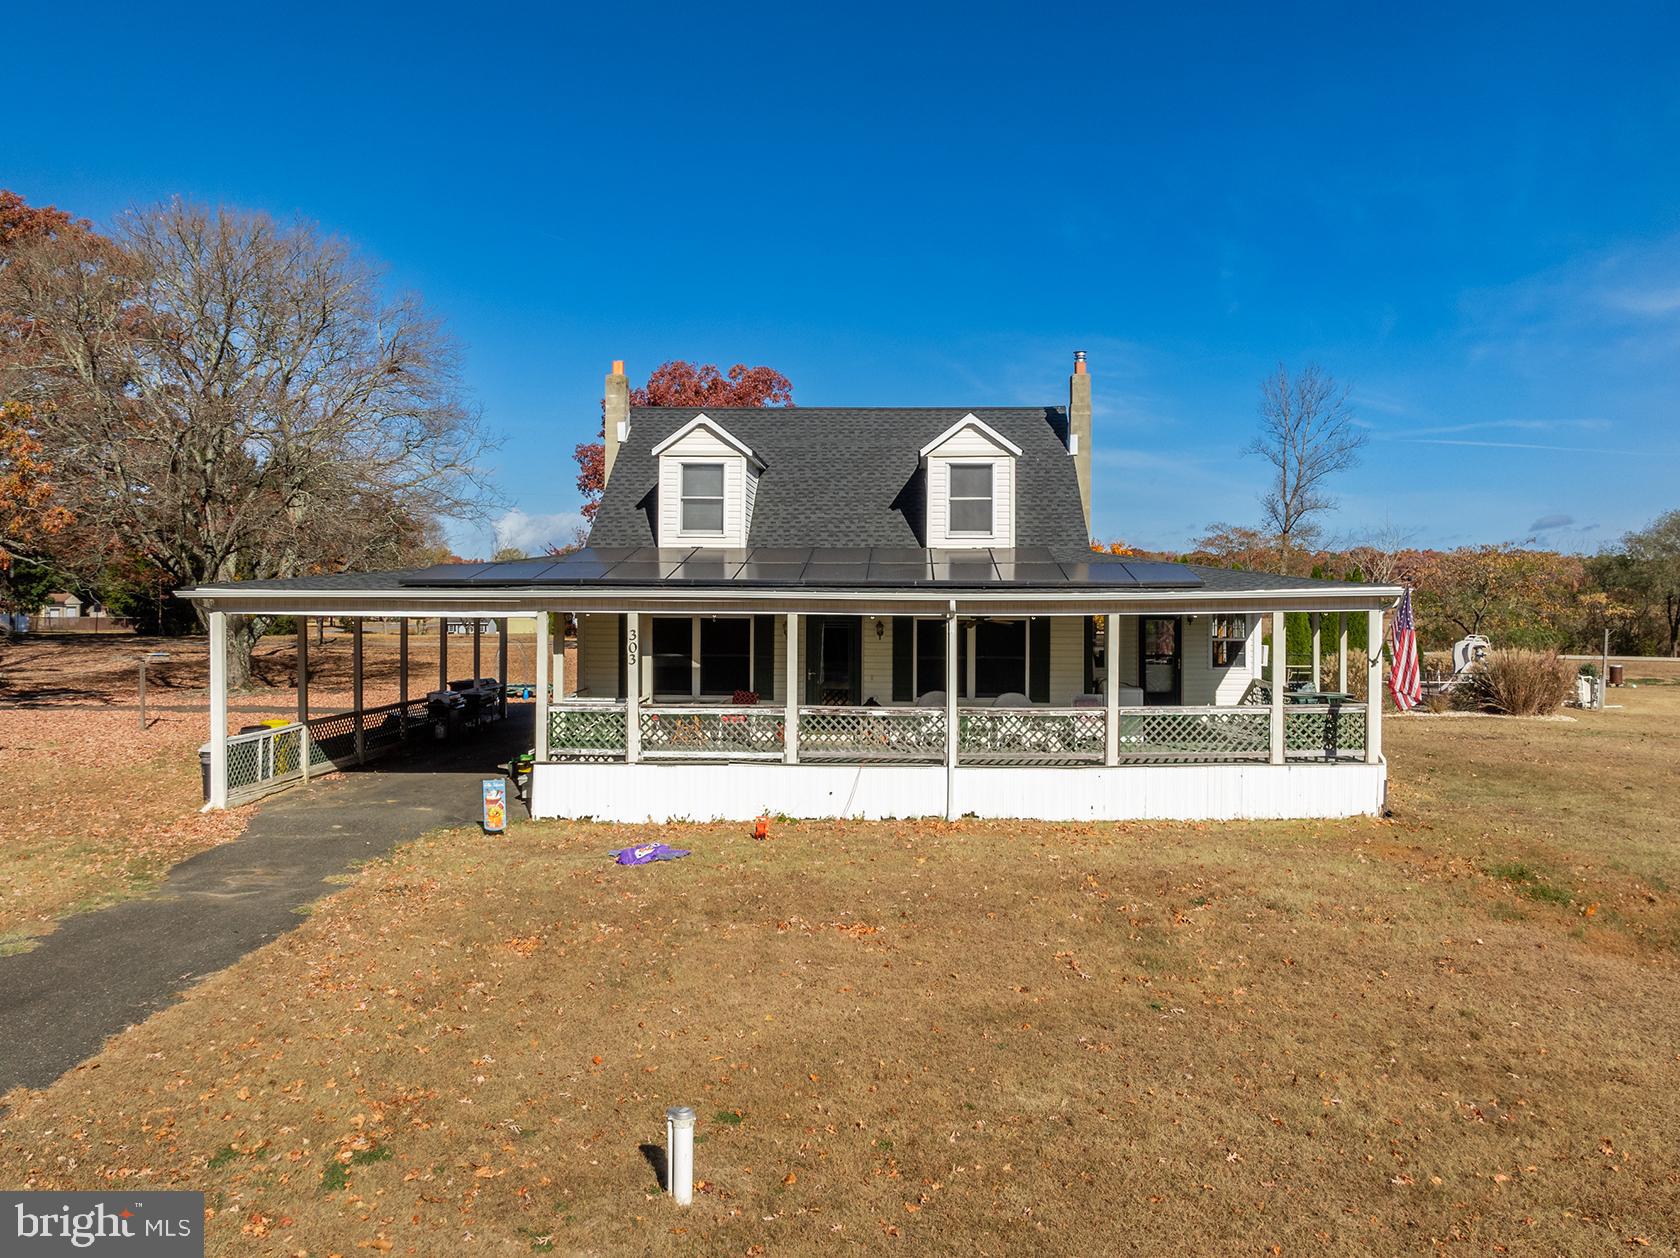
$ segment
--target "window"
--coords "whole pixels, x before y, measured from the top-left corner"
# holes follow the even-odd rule
[[[693,687],[692,666],[693,625],[691,618],[655,617],[651,629],[653,688],[655,697],[678,696],[691,697]]]
[[[724,466],[719,463],[684,463],[681,467],[681,528],[683,533],[724,533]]]
[[[1248,625],[1247,616],[1220,615],[1212,618],[1210,629],[1212,648],[1212,665],[1217,668],[1240,667],[1244,664]]]
[[[949,468],[948,511],[948,531],[953,534],[990,534],[993,530],[993,468],[991,464],[954,464]]]
[[[944,620],[919,619],[915,623],[915,638],[913,698],[919,699],[927,693],[945,690],[945,661],[946,629]]]
[[[704,618],[699,621],[700,663],[699,694],[707,696],[732,696],[735,691],[752,691],[751,664],[752,623],[747,618]]]
[[[1027,622],[1023,620],[1008,621],[982,620],[975,625],[974,695],[979,698],[993,698],[1006,693],[1025,693],[1027,689]]]

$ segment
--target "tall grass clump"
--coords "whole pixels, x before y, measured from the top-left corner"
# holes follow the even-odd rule
[[[1527,716],[1551,714],[1559,709],[1574,691],[1575,669],[1555,653],[1510,649],[1490,651],[1483,662],[1472,670],[1459,688],[1459,696],[1466,707],[1485,712]]]

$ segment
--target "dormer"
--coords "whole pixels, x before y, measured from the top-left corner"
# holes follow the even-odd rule
[[[746,546],[759,479],[766,466],[750,448],[705,414],[698,414],[651,450],[658,462],[658,545],[662,547],[696,546],[737,548]]]
[[[928,443],[919,452],[926,479],[925,545],[932,548],[1014,547],[1015,531],[1016,467],[1023,450],[970,413]]]

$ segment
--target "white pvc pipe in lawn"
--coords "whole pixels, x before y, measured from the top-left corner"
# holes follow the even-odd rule
[[[677,1204],[685,1206],[691,1204],[693,1189],[693,1140],[696,1117],[694,1110],[686,1105],[667,1108],[667,1187]]]

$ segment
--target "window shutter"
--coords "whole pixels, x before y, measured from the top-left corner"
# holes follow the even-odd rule
[[[619,613],[616,617],[617,625],[617,698],[624,701],[627,697],[627,616]]]
[[[1095,692],[1095,640],[1096,622],[1094,617],[1086,616],[1083,620],[1083,659],[1082,694],[1091,694]]]
[[[775,699],[775,657],[774,648],[777,617],[769,615],[754,616],[753,678],[752,683],[762,702]]]
[[[915,697],[913,693],[914,682],[913,677],[915,620],[910,617],[898,616],[891,619],[892,649],[892,700],[896,703],[911,703]]]
[[[957,674],[958,680],[958,698],[968,698],[968,670],[967,665],[968,657],[969,623],[960,621],[957,628],[958,656]]]
[[[850,652],[850,701],[853,706],[862,704],[862,647],[863,617],[858,617],[850,617],[851,633],[849,642]]]
[[[1051,621],[1049,617],[1034,617],[1028,621],[1029,641],[1029,699],[1034,702],[1047,703],[1050,697],[1050,659]]]

